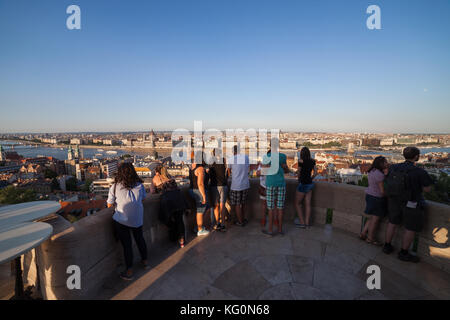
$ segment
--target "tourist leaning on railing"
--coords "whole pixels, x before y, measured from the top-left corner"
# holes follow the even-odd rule
[[[144,268],[148,268],[147,257],[147,247],[143,235],[142,227],[143,225],[143,201],[146,195],[144,187],[133,166],[131,163],[123,163],[118,167],[118,171],[115,178],[115,183],[110,187],[107,203],[109,208],[115,206],[115,211],[113,216],[115,232],[120,240],[123,247],[124,255],[126,266],[126,270],[119,275],[123,280],[133,280],[133,275],[132,267],[133,263],[133,255],[131,233],[132,233],[139,250]]]
[[[382,245],[375,238],[375,234],[379,221],[385,217],[387,213],[387,205],[384,188],[384,184],[385,174],[387,174],[388,167],[388,163],[385,157],[381,156],[377,156],[374,160],[368,172],[368,187],[365,192],[366,208],[365,213],[371,216],[365,225],[362,232],[360,234],[360,238],[371,244],[378,245]]]
[[[424,169],[416,167],[415,164],[420,158],[420,150],[415,147],[408,147],[403,150],[403,154],[406,161],[402,163],[390,166],[388,174],[386,178],[386,193],[388,197],[388,215],[389,221],[386,233],[386,241],[382,251],[389,255],[394,249],[391,243],[395,232],[398,226],[401,222],[406,229],[403,236],[401,249],[398,254],[398,258],[403,261],[414,262],[419,262],[420,258],[409,253],[409,249],[415,237],[416,233],[421,231],[423,227],[425,215],[425,201],[423,196],[423,192],[429,192],[433,183],[432,179]]]
[[[296,191],[295,201],[295,205],[298,216],[298,221],[295,222],[296,227],[301,228],[305,228],[311,226],[311,204],[312,194],[314,187],[313,180],[317,174],[316,162],[311,157],[310,151],[307,147],[303,147],[300,152],[300,156],[298,160],[298,180],[299,184]],[[305,215],[303,214],[302,205],[303,200],[305,205]]]

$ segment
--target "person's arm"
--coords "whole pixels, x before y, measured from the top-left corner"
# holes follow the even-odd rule
[[[377,183],[378,186],[383,196],[387,195],[385,193],[384,187],[384,183],[385,182],[381,181]]]
[[[315,165],[313,169],[313,174],[312,179],[314,179],[317,175],[317,166]]]
[[[431,191],[433,183],[433,180],[425,170],[423,170],[421,175],[420,176],[420,184],[421,182],[423,192],[427,193]]]
[[[141,184],[141,191],[142,201],[143,203],[146,197],[146,193],[145,188],[143,184]]]
[[[113,207],[116,199],[114,193],[115,184],[113,184],[110,188],[109,190],[107,202],[107,208],[109,208]]]
[[[199,190],[203,198],[202,204],[205,204],[206,202],[206,195],[205,191],[204,180],[205,172],[203,166],[195,171],[195,175],[197,176],[197,181]]]
[[[285,174],[290,172],[289,167],[287,165],[287,160],[284,154],[283,153],[280,157],[281,162],[281,166]]]

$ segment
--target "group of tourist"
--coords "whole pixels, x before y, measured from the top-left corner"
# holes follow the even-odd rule
[[[368,187],[366,191],[366,214],[371,216],[358,237],[374,245],[382,245],[375,237],[380,220],[387,215],[389,220],[383,250],[387,255],[394,250],[391,242],[398,225],[403,222],[405,229],[401,249],[398,256],[403,261],[419,262],[419,258],[408,252],[416,233],[420,231],[423,225],[424,211],[423,191],[428,192],[432,182],[426,171],[415,166],[420,156],[419,148],[409,147],[403,151],[406,162],[389,166],[387,160],[382,156],[375,158],[368,172]],[[225,206],[228,197],[232,211],[236,214],[235,225],[244,227],[248,222],[246,215],[246,203],[250,186],[249,178],[250,164],[249,157],[238,150],[237,145],[233,149],[233,155],[227,159],[213,152],[214,162],[207,166],[202,155],[198,155],[202,161],[192,161],[189,171],[189,194],[195,204],[197,229],[197,236],[204,236],[210,233],[204,225],[204,217],[210,213],[212,230],[226,232],[225,221],[230,219]],[[114,185],[110,188],[107,203],[109,208],[115,205],[115,212],[113,216],[114,229],[123,247],[126,269],[120,276],[127,281],[133,279],[132,263],[133,255],[131,233],[138,247],[144,268],[148,268],[147,249],[142,230],[143,220],[143,202],[146,193],[141,180],[130,163],[124,163],[119,166]],[[286,199],[286,187],[285,174],[289,172],[286,155],[278,152],[275,160],[270,149],[259,164],[256,172],[260,179],[258,191],[262,209],[262,232],[271,237],[276,234],[283,235],[283,212]],[[180,247],[184,247],[185,233],[183,214],[189,207],[176,184],[163,166],[158,166],[153,177],[153,192],[161,192],[161,209],[160,220],[164,221],[173,232],[170,237],[179,242]],[[300,150],[298,161],[298,184],[295,197],[295,206],[298,217],[294,222],[296,227],[304,229],[312,226],[311,202],[314,185],[313,181],[317,173],[316,163],[307,147]],[[231,176],[230,190],[228,190],[228,180]],[[190,157],[194,160],[196,155],[192,153]],[[272,167],[272,163],[278,163],[277,167]],[[273,231],[275,225],[278,232]]]
[[[388,222],[383,248],[383,252],[389,254],[393,252],[394,248],[391,243],[398,226],[402,223],[405,229],[398,258],[403,261],[418,262],[419,258],[415,255],[410,254],[409,250],[413,242],[417,232],[421,231],[423,227],[425,214],[424,208],[425,204],[423,192],[429,192],[433,182],[431,178],[425,170],[414,165],[420,159],[420,150],[415,147],[408,147],[403,150],[405,162],[397,164],[389,165],[385,157],[380,156],[375,158],[368,172],[368,187],[366,190],[366,206],[365,213],[371,216],[361,232],[360,238],[371,244],[378,245],[383,244],[375,239],[376,230],[380,220],[387,216]]]

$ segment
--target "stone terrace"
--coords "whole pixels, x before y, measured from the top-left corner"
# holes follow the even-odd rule
[[[252,223],[245,227],[232,227],[226,233],[214,232],[204,238],[196,238],[183,249],[173,250],[167,258],[162,253],[152,254],[151,262],[154,268],[149,271],[138,270],[136,279],[133,283],[123,282],[115,276],[109,279],[100,298],[107,299],[291,299],[450,299],[450,275],[426,263],[412,264],[398,260],[395,254],[388,256],[381,252],[381,248],[367,244],[348,232],[333,229],[329,226],[314,227],[304,230],[295,228],[292,224],[287,224],[285,236],[278,235],[271,238],[261,233],[259,224]],[[375,264],[381,267],[381,290],[368,290],[366,284],[367,266]]]
[[[53,236],[38,248],[25,256],[24,271],[26,280],[29,286],[37,282],[37,263],[42,295],[45,299],[450,299],[450,248],[448,238],[450,207],[434,203],[429,204],[425,226],[418,239],[418,254],[423,260],[418,264],[405,263],[397,259],[396,254],[386,255],[377,247],[367,244],[357,236],[361,228],[364,206],[364,188],[342,184],[318,183],[313,196],[314,227],[305,230],[295,228],[293,224],[295,213],[292,202],[295,192],[295,181],[288,181],[287,199],[284,222],[286,235],[270,238],[262,233],[258,222],[260,215],[260,204],[257,191],[258,180],[252,180],[248,204],[250,224],[245,227],[231,226],[226,233],[214,232],[205,237],[195,237],[192,233],[195,223],[192,213],[187,219],[189,241],[183,250],[168,241],[167,228],[158,222],[159,200],[158,195],[151,195],[144,201],[144,234],[149,250],[152,269],[145,271],[138,266],[138,255],[136,251],[136,279],[131,282],[121,280],[117,275],[123,267],[122,248],[114,239],[111,228],[112,209],[106,209],[72,224],[60,216],[46,220],[55,227]],[[74,263],[81,268],[81,290],[68,290],[66,286],[67,275],[66,268]],[[366,270],[369,265],[378,265],[381,270],[381,290],[368,290],[366,284],[368,276]],[[12,288],[11,284],[2,275],[0,288]],[[331,225],[325,224],[327,211],[333,212]],[[378,237],[382,240],[386,226],[385,222],[381,225]],[[402,229],[392,243],[398,249]],[[2,266],[1,272],[10,270],[9,266]]]

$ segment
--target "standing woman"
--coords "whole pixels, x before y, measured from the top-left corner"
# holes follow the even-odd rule
[[[370,215],[369,221],[365,224],[364,228],[360,235],[361,240],[366,240],[369,244],[380,245],[382,244],[375,240],[375,231],[380,220],[386,215],[387,209],[387,202],[385,197],[384,182],[385,174],[387,174],[388,163],[385,157],[381,156],[377,156],[374,160],[368,172],[368,187],[365,192],[366,194],[366,206],[365,213]]]
[[[306,228],[306,226],[311,226],[311,205],[312,191],[314,187],[313,180],[317,174],[316,162],[311,157],[310,151],[307,147],[303,147],[300,152],[300,157],[298,161],[298,178],[299,184],[297,188],[295,200],[295,204],[299,220],[299,223],[295,223],[296,227],[302,228]],[[305,216],[303,215],[302,204],[303,200],[305,200]],[[310,174],[313,172],[313,175]]]
[[[205,229],[204,224],[204,214],[209,212],[209,207],[207,195],[206,191],[208,186],[208,175],[205,169],[206,165],[202,157],[203,157],[202,153],[197,153],[198,157],[194,157],[194,153],[191,154],[192,162],[189,172],[190,187],[189,190],[190,196],[194,199],[196,206],[197,213],[196,218],[198,229],[197,236],[203,236],[209,234],[209,231]],[[195,159],[201,161],[199,164],[195,163]]]
[[[122,244],[123,248],[126,266],[126,270],[119,275],[123,280],[133,280],[133,275],[132,267],[133,263],[133,255],[131,233],[132,233],[139,250],[144,267],[148,268],[147,257],[147,247],[143,235],[142,227],[143,225],[143,201],[146,195],[144,187],[133,166],[131,163],[123,163],[119,165],[114,184],[110,188],[107,202],[108,208],[116,204],[115,211],[113,217],[115,230]]]

